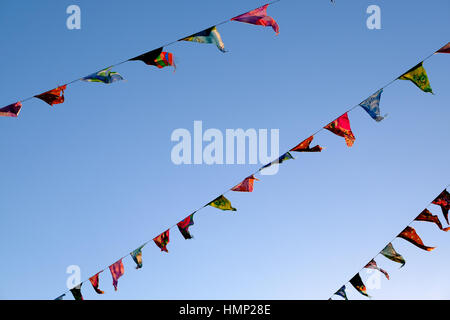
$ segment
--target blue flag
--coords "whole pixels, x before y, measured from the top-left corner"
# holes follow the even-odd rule
[[[344,284],[335,294],[336,295],[343,297],[346,300],[348,300],[345,290],[346,288]]]
[[[80,80],[82,80],[88,82],[101,82],[107,84],[109,84],[117,81],[124,80],[122,76],[119,73],[110,71],[111,68],[107,68],[98,72],[85,77]]]
[[[379,105],[383,89],[380,89],[380,90],[372,95],[364,101],[360,103],[360,106],[366,110],[366,111],[372,118],[378,122],[384,119],[385,118],[380,115],[380,110]]]

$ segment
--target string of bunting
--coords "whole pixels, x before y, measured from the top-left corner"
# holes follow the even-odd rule
[[[406,262],[402,255],[395,250],[392,243],[396,238],[401,238],[413,244],[419,248],[426,251],[431,251],[435,249],[435,247],[430,247],[425,245],[413,227],[409,226],[415,221],[420,221],[431,222],[437,225],[440,230],[447,232],[450,228],[449,226],[444,229],[438,216],[434,215],[426,208],[409,223],[404,230],[397,235],[375,256],[362,268],[355,274],[349,282],[359,293],[367,297],[371,297],[367,292],[366,288],[361,278],[360,273],[363,269],[372,269],[377,270],[383,274],[389,280],[390,278],[388,272],[378,266],[375,258],[380,254],[393,261],[401,264],[400,268],[404,266]],[[447,224],[449,224],[448,215],[450,207],[450,193],[446,190],[450,185],[447,185],[445,188],[427,207],[432,204],[440,206]],[[334,295],[338,296],[348,301],[348,298],[346,292],[346,285],[344,284],[341,288],[334,293],[328,300],[331,300]]]
[[[351,147],[354,143],[356,138],[351,129],[348,113],[358,107],[362,107],[375,121],[379,122],[383,120],[379,106],[383,90],[397,80],[409,80],[424,92],[433,93],[428,77],[423,64],[427,60],[436,53],[450,53],[450,43],[444,46],[424,59],[418,64],[390,82],[363,101],[323,127],[291,149],[247,177],[236,185],[205,205],[196,210],[188,216],[151,240],[149,240],[111,265],[98,272],[88,279],[96,293],[103,294],[103,290],[99,289],[99,275],[108,268],[112,276],[114,289],[118,289],[118,280],[124,273],[123,259],[130,255],[136,265],[136,269],[143,268],[142,249],[152,240],[161,251],[168,253],[167,246],[170,240],[170,230],[177,226],[184,239],[193,239],[189,229],[194,223],[194,215],[203,208],[210,206],[225,211],[237,211],[225,196],[229,191],[240,192],[253,192],[254,186],[254,181],[260,181],[254,176],[261,171],[271,166],[280,164],[287,160],[294,159],[291,152],[320,152],[324,149],[318,145],[310,147],[315,135],[325,129],[345,139],[347,146]],[[267,6],[282,0],[277,0],[263,6],[225,21],[216,25],[158,48],[68,83],[48,91],[14,103],[0,109],[0,116],[17,117],[21,110],[23,102],[33,98],[38,98],[51,106],[65,102],[64,93],[68,85],[76,81],[97,82],[108,84],[123,80],[121,75],[110,69],[128,61],[141,61],[148,65],[152,65],[161,68],[171,66],[175,68],[174,57],[172,53],[164,51],[164,48],[179,41],[189,41],[193,42],[215,44],[220,51],[226,52],[224,44],[216,27],[230,21],[234,21],[263,26],[270,26],[278,35],[280,27],[273,18],[267,15]],[[431,250],[435,248],[425,246],[412,228],[408,226],[399,236],[426,250]],[[436,198],[433,203],[440,205],[448,224],[448,214],[450,199],[448,192],[444,190],[440,197]],[[76,300],[83,300],[81,286],[88,280],[84,280],[79,284],[56,298],[56,300],[61,300],[70,291]],[[405,260],[393,249],[391,242],[381,253],[392,260],[401,262]],[[440,222],[436,216],[424,211],[414,220],[435,222],[442,229]],[[350,282],[360,292],[366,295],[364,285],[358,273]],[[379,270],[387,275],[384,270],[378,268],[373,260],[365,267]],[[345,298],[345,285],[335,293]],[[445,227],[444,231],[450,229]]]

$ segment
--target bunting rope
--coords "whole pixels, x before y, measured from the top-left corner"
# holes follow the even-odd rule
[[[349,280],[338,290],[330,296],[328,300],[332,300],[330,299],[335,295],[343,296],[338,293],[343,291],[344,291],[344,298],[347,299],[346,297],[345,290],[345,284],[347,284],[352,280]],[[432,204],[437,204],[436,200],[440,198],[440,196],[446,192],[446,189],[450,187],[449,183],[444,189],[444,191],[440,193],[440,195],[435,198],[435,200],[429,202],[427,206],[426,205],[425,210]],[[368,263],[357,272],[356,275],[358,275],[363,269],[367,268],[370,263],[381,254],[384,249],[383,250],[378,252],[375,256],[371,258],[369,263]],[[435,219],[434,221],[431,220],[417,220],[419,216],[417,216],[411,220],[406,226],[405,230],[410,227],[411,224],[415,221],[429,221],[437,223]],[[400,233],[393,237],[387,244],[384,248],[388,247],[396,238],[400,237]],[[445,228],[447,229],[442,229],[447,232],[449,228]],[[450,202],[448,202],[447,207],[449,207],[450,206]],[[450,198],[448,198],[447,201],[450,201]],[[448,219],[447,215],[445,218]],[[427,251],[431,251],[432,249],[431,250],[427,250]],[[437,221],[439,221],[438,219],[437,217]],[[380,271],[383,269],[379,269]],[[444,213],[444,208],[443,211]],[[376,262],[375,265],[376,267]]]

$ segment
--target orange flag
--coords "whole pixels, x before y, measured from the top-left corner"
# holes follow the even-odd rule
[[[56,104],[59,104],[64,102],[64,90],[66,90],[66,85],[63,85],[51,90],[41,94],[35,96],[35,97],[40,99],[52,106]]]
[[[302,152],[320,152],[324,149],[318,145],[317,145],[312,148],[310,148],[310,145],[314,137],[315,136],[312,136],[302,142],[292,149],[289,151]]]
[[[444,228],[443,228],[438,216],[434,215],[432,215],[430,211],[428,209],[424,209],[416,218],[415,220],[418,221],[423,221],[432,222],[436,224],[441,230],[446,231],[450,230],[450,227]]]
[[[98,273],[90,278],[89,279],[96,293],[101,294],[102,294],[105,292],[99,289],[99,273],[103,272],[102,271]]]
[[[408,226],[397,236],[406,240],[420,248],[427,251],[431,251],[435,249],[435,247],[431,247],[425,246],[421,239],[417,234],[414,228]]]
[[[122,261],[122,259],[121,259],[109,267],[113,280],[113,285],[115,289],[116,292],[117,290],[118,280],[124,273],[124,267]]]
[[[168,251],[166,247],[170,240],[169,239],[169,233],[170,229],[167,230],[155,238],[153,239],[156,245],[163,251],[168,253]]]

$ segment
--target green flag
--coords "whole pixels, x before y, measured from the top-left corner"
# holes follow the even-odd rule
[[[425,68],[423,66],[423,62],[422,62],[417,65],[398,78],[398,79],[403,80],[408,80],[412,81],[415,85],[423,91],[433,93],[430,84]]]

